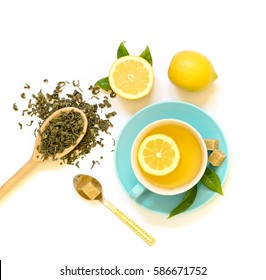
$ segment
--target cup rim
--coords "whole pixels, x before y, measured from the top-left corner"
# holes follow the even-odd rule
[[[139,183],[143,185],[143,187],[157,194],[164,195],[176,195],[187,191],[195,186],[199,182],[205,171],[207,166],[208,161],[208,157],[207,150],[204,140],[200,133],[190,124],[181,120],[172,118],[167,118],[163,119],[157,120],[151,123],[146,126],[138,133],[133,142],[131,149],[130,158],[131,162],[131,166],[136,177]],[[137,162],[136,152],[139,145],[144,136],[144,132],[151,130],[155,126],[159,126],[157,125],[161,123],[172,123],[184,126],[190,130],[196,138],[200,145],[201,149],[203,152],[202,164],[197,174],[193,179],[193,180],[185,184],[185,185],[174,188],[168,189],[164,189],[150,183],[144,179],[139,175],[140,173]]]

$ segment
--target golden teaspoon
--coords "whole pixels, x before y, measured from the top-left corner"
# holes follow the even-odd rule
[[[155,239],[132,220],[123,213],[112,204],[110,202],[103,198],[102,191],[102,187],[99,181],[91,176],[82,174],[80,175],[76,175],[73,180],[73,183],[76,190],[82,197],[88,200],[98,200],[102,203],[113,213],[121,220],[141,238],[149,245],[153,245],[155,243]]]

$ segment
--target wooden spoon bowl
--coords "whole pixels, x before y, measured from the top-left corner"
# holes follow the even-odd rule
[[[73,150],[80,142],[83,138],[86,132],[88,124],[87,117],[85,113],[81,110],[77,108],[73,107],[66,107],[56,111],[47,118],[43,123],[39,130],[40,133],[37,135],[32,155],[26,164],[19,169],[5,184],[0,187],[0,198],[4,196],[8,191],[14,187],[16,183],[20,180],[27,174],[36,166],[37,166],[39,162],[43,162],[42,156],[37,149],[41,142],[41,134],[44,130],[49,124],[51,120],[58,118],[62,113],[77,112],[80,114],[83,121],[83,128],[82,132],[79,136],[74,145],[67,148],[61,153],[56,154],[56,159],[62,158]],[[48,158],[47,160],[52,160],[52,158]]]

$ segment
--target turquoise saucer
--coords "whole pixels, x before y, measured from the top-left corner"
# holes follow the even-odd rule
[[[221,130],[214,120],[205,112],[201,109],[193,105],[182,102],[160,102],[146,107],[135,114],[127,123],[122,130],[116,142],[115,159],[115,167],[118,179],[125,191],[129,194],[138,181],[133,172],[130,161],[130,153],[133,142],[138,133],[147,125],[157,120],[168,118],[178,119],[188,123],[192,126],[205,138],[218,139],[219,141],[219,148],[227,156],[221,166],[215,168],[211,167],[218,175],[223,185],[228,171],[228,150],[225,138]],[[152,211],[163,214],[168,214],[177,206],[184,196],[185,193],[170,196],[160,195],[147,190],[135,200],[141,206]],[[187,211],[198,208],[212,199],[216,194],[208,189],[200,183],[198,183],[198,194],[192,206]]]

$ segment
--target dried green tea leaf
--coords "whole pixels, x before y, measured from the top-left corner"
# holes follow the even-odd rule
[[[13,104],[13,109],[14,111],[18,111],[18,107],[16,103]]]
[[[74,86],[77,82],[73,82],[74,89],[73,93],[65,92],[64,91],[65,86],[71,84],[65,80],[57,83],[55,89],[50,93],[43,93],[41,89],[37,94],[32,94],[32,97],[29,101],[28,108],[23,110],[22,111],[22,116],[27,115],[33,118],[37,117],[39,119],[38,126],[39,128],[45,120],[55,111],[67,107],[73,107],[78,108],[86,114],[88,121],[88,128],[85,135],[75,149],[62,158],[63,163],[70,164],[78,164],[78,160],[83,158],[90,153],[93,148],[99,145],[103,146],[102,139],[99,140],[100,134],[103,132],[110,135],[108,129],[113,126],[109,119],[103,119],[102,114],[112,106],[108,101],[108,97],[105,96],[100,108],[99,101],[94,104],[90,104],[87,100],[91,99],[89,98],[83,97],[83,91]],[[100,87],[92,87],[90,90],[92,91],[90,96],[97,97],[96,100],[100,100],[96,95]],[[106,112],[108,117],[111,113],[110,117],[116,114],[111,112]],[[36,136],[38,128],[35,128],[34,135]],[[19,125],[22,129],[22,124]]]

